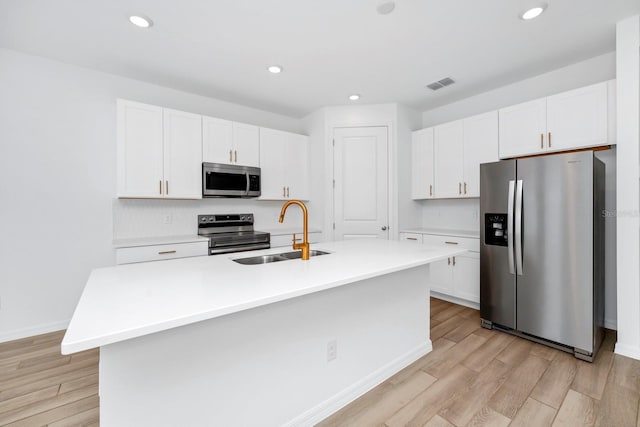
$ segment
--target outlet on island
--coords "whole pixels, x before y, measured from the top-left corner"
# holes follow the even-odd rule
[[[329,341],[327,345],[327,361],[331,361],[336,359],[337,357],[337,341],[338,340],[334,339],[330,341]]]
[[[171,224],[172,222],[172,215],[170,214],[165,214],[163,217],[163,223],[166,224]]]

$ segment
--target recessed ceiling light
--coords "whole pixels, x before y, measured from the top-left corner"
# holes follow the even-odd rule
[[[382,15],[386,15],[391,13],[395,8],[395,2],[391,1],[383,1],[378,4],[377,8],[377,12]]]
[[[537,17],[542,14],[545,10],[547,6],[546,4],[543,4],[529,9],[520,15],[521,19],[526,20],[531,20]]]
[[[129,17],[129,21],[133,24],[139,27],[144,28],[148,28],[152,26],[153,22],[149,18],[142,16],[137,15],[133,15]]]
[[[284,70],[283,69],[281,66],[277,65],[272,65],[267,68],[270,73],[276,74],[280,73]]]
[[[349,99],[352,101],[356,101],[360,99],[360,95],[358,94],[353,94],[349,96]]]

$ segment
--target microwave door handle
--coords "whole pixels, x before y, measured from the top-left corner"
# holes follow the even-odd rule
[[[248,170],[246,173],[245,171],[246,179],[246,193],[247,197],[249,195],[250,187],[250,178]]]

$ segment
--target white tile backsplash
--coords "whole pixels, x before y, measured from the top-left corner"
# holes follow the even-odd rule
[[[154,200],[114,199],[112,204],[113,208],[113,238],[118,239],[197,234],[197,214],[254,213],[255,229],[298,226],[302,224],[302,216],[299,207],[292,206],[288,209],[284,226],[278,223],[279,214],[283,201],[260,201],[253,199],[222,199],[182,200]],[[310,219],[310,226],[313,226],[313,204],[309,203]]]
[[[450,199],[428,200],[419,202],[423,209],[422,226],[426,228],[459,229],[457,230],[475,230],[479,231],[479,199]]]

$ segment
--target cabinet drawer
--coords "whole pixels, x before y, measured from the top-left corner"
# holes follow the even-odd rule
[[[479,252],[479,238],[471,238],[457,237],[425,234],[423,237],[423,244],[427,245],[436,246],[442,246],[449,245],[458,247],[466,249],[475,252]]]
[[[400,233],[400,240],[402,241],[406,241],[416,243],[423,243],[423,236],[422,234],[414,233]]]
[[[208,241],[173,244],[120,248],[116,249],[116,264],[123,264],[162,260],[198,256],[204,256],[208,255]]]

